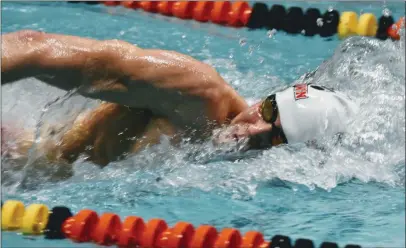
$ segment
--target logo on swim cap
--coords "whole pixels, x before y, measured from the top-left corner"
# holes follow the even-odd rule
[[[294,86],[294,94],[295,100],[305,99],[308,98],[308,84],[298,84]]]

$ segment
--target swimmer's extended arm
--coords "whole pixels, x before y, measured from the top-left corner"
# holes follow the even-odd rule
[[[35,31],[25,30],[2,35],[2,84],[9,83],[16,80],[29,77],[39,77],[47,83],[68,90],[81,86],[91,86],[96,90],[106,92],[132,87],[144,88],[150,86],[157,88],[196,88],[196,84],[190,81],[202,80],[203,76],[199,79],[197,74],[203,74],[201,64],[189,57],[166,51],[148,50],[142,49],[123,41],[115,40],[102,41],[73,36],[46,33]],[[205,67],[207,79],[213,76]],[[201,84],[199,88],[203,89],[206,84]],[[182,87],[180,81],[186,85]]]
[[[155,112],[168,116],[177,115],[176,120],[189,119],[183,123],[189,123],[205,114],[211,119],[221,123],[237,114],[247,107],[246,102],[221,77],[212,67],[185,55],[174,52],[158,50],[147,50],[139,48],[126,42],[117,40],[101,41],[80,37],[45,33],[34,31],[21,31],[2,35],[2,84],[29,77],[35,77],[51,85],[67,90],[80,87],[80,93],[86,96],[109,101],[138,108],[148,108]]]

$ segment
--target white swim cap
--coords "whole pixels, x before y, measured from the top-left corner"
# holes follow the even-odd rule
[[[358,110],[356,104],[343,94],[320,86],[309,84],[298,84],[281,92],[276,93],[276,101],[278,106],[282,128],[289,143],[293,143],[304,142],[335,134],[346,131],[348,122],[351,118]]]

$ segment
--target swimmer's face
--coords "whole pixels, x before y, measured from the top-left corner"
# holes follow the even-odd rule
[[[278,139],[277,135],[281,129],[281,124],[278,112],[275,121],[271,124],[265,121],[262,114],[262,101],[253,105],[241,113],[232,120],[231,125],[224,130],[219,133],[215,139],[215,143],[220,144],[225,143],[245,141],[249,148],[256,149],[268,147],[281,144],[283,143],[282,139]]]

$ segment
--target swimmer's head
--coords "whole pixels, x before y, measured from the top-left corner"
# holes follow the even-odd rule
[[[338,92],[323,87],[310,84],[298,84],[282,91],[271,95],[262,101],[253,105],[235,118],[227,130],[217,137],[216,142],[223,143],[238,140],[245,140],[249,148],[256,149],[265,148],[282,144],[287,143],[291,144],[305,142],[347,131],[348,122],[357,110],[357,106],[346,96]]]
[[[276,108],[267,108],[271,106],[267,103],[270,99],[267,98],[266,100],[256,103],[241,113],[233,119],[230,126],[219,132],[215,139],[216,144],[232,143],[232,142],[240,144],[246,149],[253,148],[258,149],[263,148],[267,148],[271,146],[276,146],[287,142],[282,129],[279,114]],[[263,114],[263,112],[270,110],[269,114]],[[268,115],[273,115],[270,119]]]

